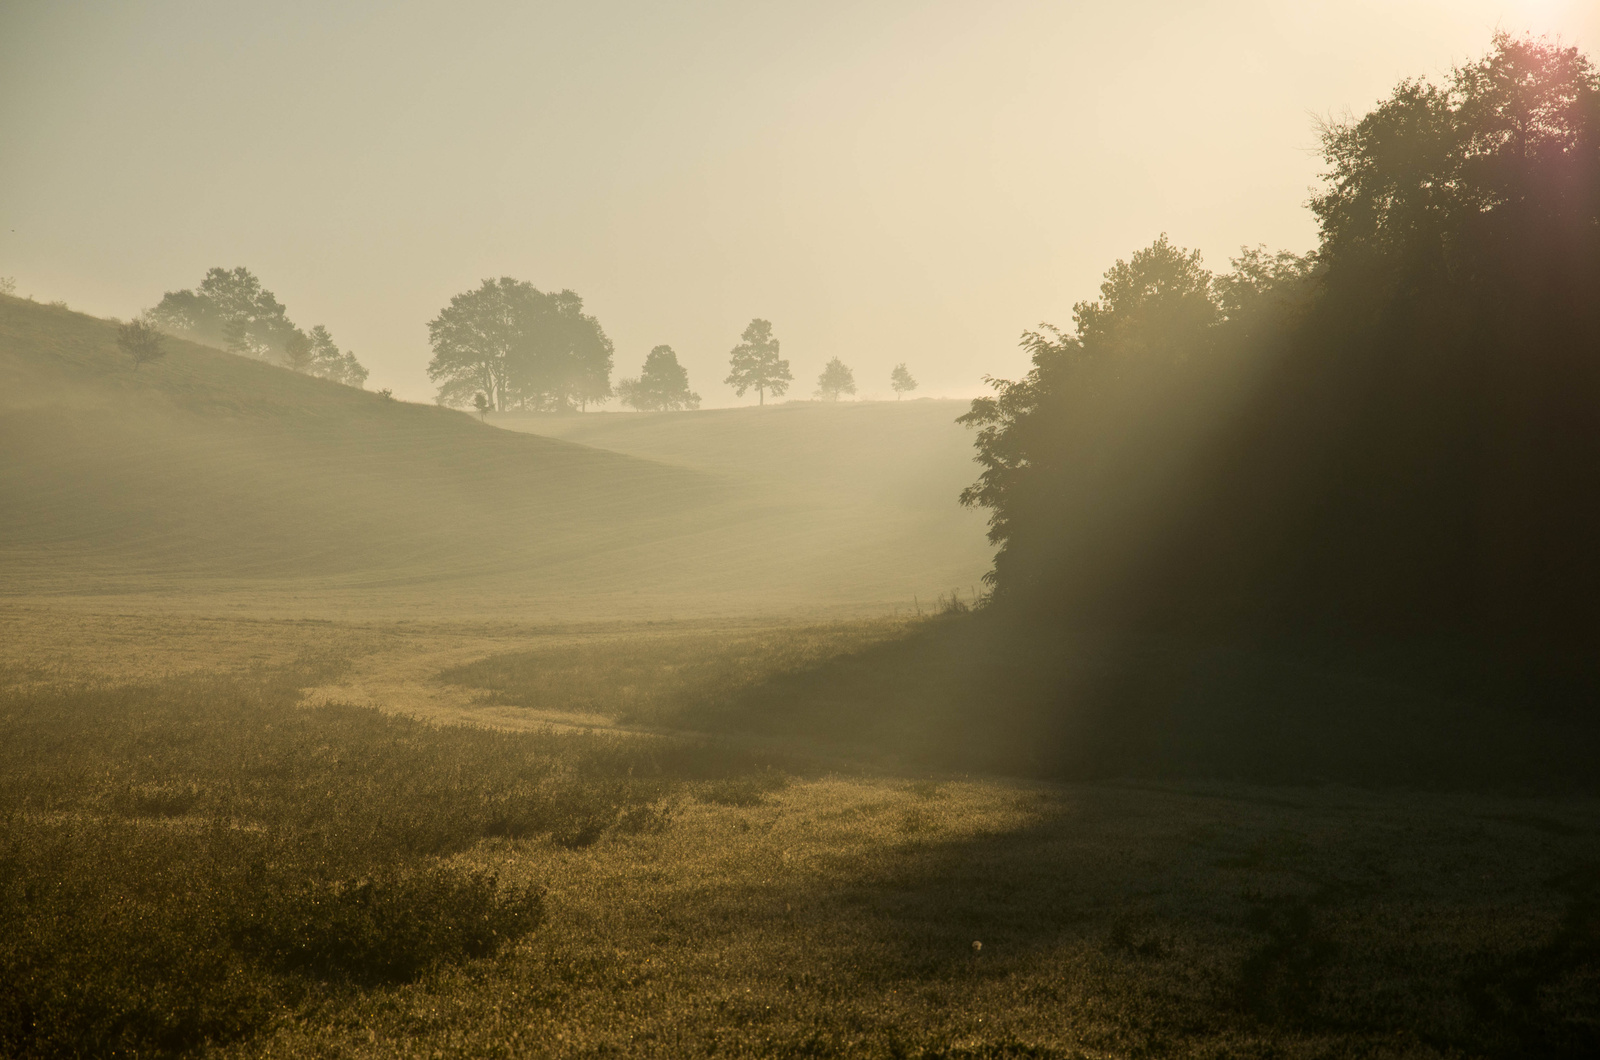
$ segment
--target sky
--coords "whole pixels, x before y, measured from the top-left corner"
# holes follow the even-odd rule
[[[104,316],[131,317],[218,265],[250,267],[304,329],[322,323],[399,397],[429,401],[427,323],[455,294],[502,275],[580,294],[616,345],[617,375],[636,374],[651,346],[673,345],[707,407],[748,403],[724,384],[728,352],[751,317],[769,318],[797,377],[789,397],[809,397],[824,362],[836,355],[853,367],[861,398],[888,397],[889,370],[904,360],[927,396],[975,396],[985,375],[1013,377],[1027,370],[1017,336],[1044,321],[1070,326],[1072,304],[1094,296],[1103,270],[1163,233],[1222,269],[1243,244],[1304,251],[1316,241],[1306,202],[1318,179],[1317,120],[1364,114],[1403,77],[1437,77],[1485,52],[1496,29],[1551,35],[1600,55],[1600,4],[1592,0],[1046,2],[709,2],[431,3],[0,0],[0,277],[14,277],[19,293]]]

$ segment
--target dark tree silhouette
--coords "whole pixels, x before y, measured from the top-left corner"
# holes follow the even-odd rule
[[[773,336],[771,322],[757,318],[751,321],[741,336],[742,341],[730,353],[730,373],[724,382],[734,388],[737,395],[741,397],[752,387],[758,391],[758,404],[764,405],[765,394],[770,390],[777,398],[785,393],[792,378],[788,361],[779,357],[779,341]]]
[[[428,326],[434,355],[428,366],[429,378],[439,385],[438,402],[462,407],[481,389],[496,411],[518,408],[540,411],[568,411],[611,396],[610,377],[613,347],[595,318],[582,312],[582,299],[571,291],[544,293],[527,283],[506,277],[483,281],[477,289],[456,295]]]
[[[657,345],[648,354],[639,378],[621,380],[617,385],[617,393],[623,403],[640,410],[671,411],[700,408],[700,396],[689,389],[687,373],[678,361],[675,353],[669,345]]]
[[[164,329],[250,357],[279,361],[286,367],[360,388],[369,374],[352,353],[338,351],[325,327],[317,325],[308,336],[288,318],[286,309],[249,269],[238,267],[233,269],[211,268],[198,288],[167,293],[149,314],[151,321]]]

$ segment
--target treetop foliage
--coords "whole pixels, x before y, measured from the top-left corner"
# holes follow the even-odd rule
[[[772,332],[772,326],[769,321],[757,318],[752,320],[742,334],[741,341],[730,353],[730,373],[725,380],[741,398],[750,389],[757,389],[760,404],[769,390],[775,397],[784,395],[793,379],[788,361],[779,357],[780,343]]]
[[[617,385],[617,394],[623,403],[642,411],[674,411],[700,408],[701,397],[690,390],[686,370],[681,366],[673,349],[667,345],[658,345],[649,352],[638,379],[621,379]]]
[[[317,324],[308,336],[288,318],[286,309],[252,272],[241,266],[233,269],[211,268],[197,288],[166,293],[148,317],[161,328],[259,360],[276,360],[290,369],[360,388],[369,374],[352,352],[339,350],[325,326]]]
[[[433,355],[428,367],[429,378],[439,385],[438,403],[458,407],[470,407],[475,394],[482,390],[494,410],[568,411],[611,397],[610,377],[614,347],[593,315],[584,314],[582,298],[570,290],[543,293],[526,282],[504,277],[484,280],[477,289],[457,294],[428,326]]]

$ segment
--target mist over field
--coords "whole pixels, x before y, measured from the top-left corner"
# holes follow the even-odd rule
[[[0,1055],[15,1057],[1588,1057],[1600,1054],[1600,770],[1600,9],[1559,0],[1078,5],[190,4],[0,7],[0,440]]]

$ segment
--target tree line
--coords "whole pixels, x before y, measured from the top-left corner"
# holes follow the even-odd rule
[[[649,352],[638,376],[611,383],[615,349],[596,318],[585,312],[582,298],[573,291],[544,292],[523,281],[503,276],[456,295],[428,325],[432,356],[427,368],[439,404],[487,411],[583,411],[614,396],[639,411],[697,409],[701,402],[671,346],[659,344]],[[323,324],[304,332],[289,319],[286,308],[249,269],[211,268],[196,288],[166,292],[158,305],[119,330],[119,344],[137,366],[162,356],[161,335],[176,334],[308,374],[361,388],[369,374],[350,351],[341,350]],[[762,405],[768,393],[781,397],[794,379],[769,321],[753,319],[730,354],[730,373],[725,381],[741,397],[754,388]],[[835,356],[818,377],[816,396],[830,401],[857,392],[852,370]],[[890,383],[898,397],[918,386],[903,363],[894,368]]]
[[[446,406],[475,408],[480,412],[518,410],[548,412],[579,411],[613,397],[638,410],[672,411],[698,408],[702,397],[691,389],[687,373],[670,345],[653,346],[637,376],[610,383],[615,348],[594,316],[584,312],[582,298],[570,290],[544,293],[526,282],[504,277],[484,280],[478,288],[456,295],[428,326],[433,355],[426,370],[438,388],[437,401]],[[789,362],[780,356],[781,345],[769,320],[752,319],[729,354],[730,372],[724,381],[741,397],[753,389],[761,406],[768,394],[783,397],[793,380]],[[830,401],[857,392],[852,370],[834,356],[819,375],[816,396]],[[918,385],[902,362],[891,373],[891,385],[898,396],[916,389]]]
[[[981,475],[960,499],[989,510],[996,608],[1141,642],[1295,643],[1300,651],[1407,658],[1410,674],[1432,673],[1458,691],[1497,686],[1550,702],[1600,686],[1600,553],[1600,122],[1600,76],[1576,48],[1500,34],[1486,57],[1453,70],[1440,84],[1408,79],[1368,115],[1321,129],[1325,182],[1311,201],[1320,243],[1307,255],[1246,250],[1220,275],[1164,236],[1107,271],[1098,298],[1074,306],[1072,327],[1024,333],[1032,370],[971,405]],[[1510,684],[1483,683],[1489,668]]]
[[[141,326],[186,337],[256,359],[274,361],[292,370],[360,388],[369,375],[352,352],[338,348],[326,326],[318,324],[306,333],[289,319],[286,309],[247,267],[211,268],[197,288],[166,292],[160,302],[146,314]],[[125,349],[131,342],[143,352],[135,354],[135,365],[147,359],[153,337],[125,331],[122,337]]]

